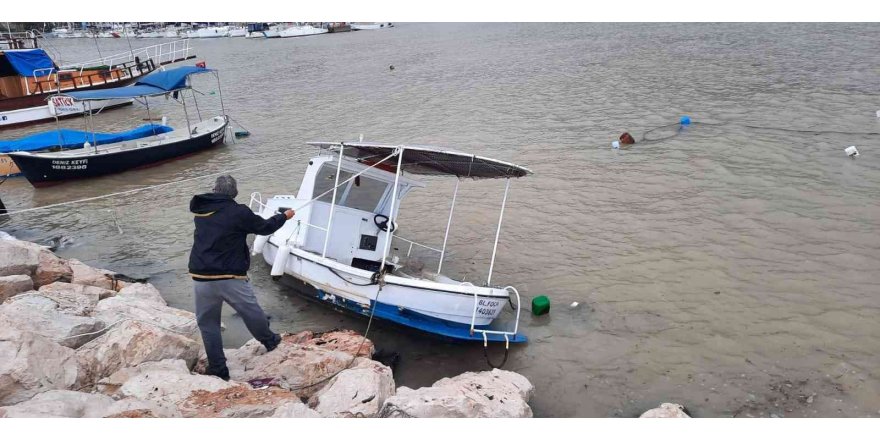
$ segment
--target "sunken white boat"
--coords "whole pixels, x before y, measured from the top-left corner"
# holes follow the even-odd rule
[[[266,219],[280,210],[295,209],[295,217],[270,236],[255,237],[253,252],[261,255],[272,267],[272,276],[290,275],[313,287],[307,291],[316,299],[359,314],[389,321],[446,338],[460,340],[523,342],[527,339],[518,332],[519,312],[519,294],[514,287],[493,283],[492,274],[510,180],[532,174],[527,168],[494,159],[424,146],[387,145],[361,142],[347,143],[314,142],[309,144],[322,148],[322,153],[310,160],[298,192],[294,195],[278,195],[264,200],[258,192],[251,196],[251,207]],[[442,272],[459,183],[466,179],[507,179],[486,283],[481,285],[455,280]],[[457,179],[442,246],[429,246],[399,237],[397,220],[401,199],[425,184],[415,179],[417,175],[449,176]],[[430,268],[407,265],[406,260],[416,246],[439,255],[439,265]],[[508,305],[514,308],[515,321],[498,328],[492,324]],[[404,241],[400,254],[392,254],[392,240]]]

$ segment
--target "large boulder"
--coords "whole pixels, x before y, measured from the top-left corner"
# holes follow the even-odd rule
[[[199,355],[200,343],[192,338],[159,327],[150,323],[129,319],[118,323],[109,331],[80,347],[76,354],[80,372],[77,382],[81,387],[93,384],[99,379],[110,375],[122,368],[133,366],[149,361],[157,361],[165,359],[182,359],[190,366],[194,365]]]
[[[39,287],[39,294],[55,301],[58,305],[59,310],[69,314],[80,316],[87,316],[91,315],[100,300],[113,296],[116,292],[101,288],[81,285],[63,282],[56,282]]]
[[[352,365],[355,358],[347,353],[292,342],[292,338],[285,337],[275,350],[267,353],[264,347],[255,340],[251,340],[239,349],[224,351],[226,356],[231,379],[241,381],[271,378],[281,387],[296,392],[300,397],[308,398],[325,386],[332,375]]]
[[[673,403],[663,403],[657,408],[651,409],[643,413],[639,418],[690,418],[682,405]]]
[[[50,339],[66,347],[76,348],[97,337],[105,327],[105,323],[99,319],[86,316],[79,316],[65,313],[61,308],[59,302],[36,293],[20,295],[11,299],[0,308],[0,320],[3,320],[21,330],[29,331]]]
[[[145,301],[154,303],[159,306],[167,306],[167,303],[162,296],[158,289],[155,288],[152,284],[146,283],[132,283],[119,290],[118,295],[122,297],[140,299]]]
[[[53,390],[39,394],[27,401],[12,406],[0,407],[0,417],[12,418],[37,417],[94,418],[111,416],[117,414],[132,411],[144,412],[158,416],[172,416],[176,413],[165,411],[153,403],[131,398],[117,401],[107,395],[66,390]]]
[[[31,277],[27,275],[9,275],[5,276],[0,276],[0,304],[7,299],[24,292],[33,290],[34,286]]]
[[[380,417],[514,417],[519,418],[532,417],[532,412],[527,403],[535,389],[526,378],[514,372],[495,369],[477,373],[470,372],[451,378],[440,379],[430,387],[425,387],[414,390],[404,387],[398,388],[395,396],[388,398],[380,413]]]
[[[39,287],[56,282],[70,282],[73,277],[73,272],[67,261],[58,257],[49,251],[39,252],[38,265],[34,273],[33,280],[36,287]]]
[[[181,360],[168,360],[161,362],[147,362],[136,367],[123,369],[112,375],[99,381],[99,388],[118,398],[135,398],[152,402],[164,410],[179,413],[178,407],[196,391],[213,392],[236,387],[240,385],[232,382],[227,382],[213,376],[198,375],[190,373],[187,364]]]
[[[180,411],[186,417],[219,417],[236,418],[273,417],[279,409],[284,408],[282,413],[290,417],[298,414],[302,417],[311,417],[310,413],[299,406],[304,406],[297,396],[292,392],[276,387],[270,387],[263,389],[254,389],[245,383],[215,391],[197,390],[179,404]]]
[[[298,401],[290,401],[278,407],[272,415],[271,417],[278,418],[317,418],[321,417],[321,414]]]
[[[301,344],[309,346],[315,346],[330,350],[343,352],[355,356],[371,358],[374,352],[374,344],[363,336],[351,330],[337,330],[314,335],[303,339],[304,333],[293,335],[289,339],[301,338]]]
[[[115,273],[107,270],[95,268],[87,265],[76,259],[69,259],[68,264],[72,271],[72,283],[76,284],[92,286],[110,290],[118,291],[128,285],[128,283],[114,280]]]
[[[77,364],[74,350],[60,345],[40,335],[20,330],[7,323],[0,321],[0,405],[11,405],[28,400],[36,394],[53,389],[68,389],[74,385],[77,377]]]
[[[163,299],[161,304],[154,298],[138,295],[123,294],[123,292],[131,290],[133,285],[125,288],[116,296],[100,301],[93,311],[92,316],[104,320],[109,326],[113,323],[128,320],[134,320],[149,323],[166,330],[190,338],[199,339],[198,327],[195,315],[191,312],[166,306]]]
[[[39,257],[41,252],[47,252],[44,247],[28,242],[16,240],[0,240],[0,276],[15,275],[33,275],[39,264]]]
[[[390,368],[375,361],[367,359],[359,358],[351,368],[344,370],[328,382],[326,386],[311,398],[309,404],[324,417],[373,417],[377,416],[385,401],[395,393],[395,385],[392,372]]]

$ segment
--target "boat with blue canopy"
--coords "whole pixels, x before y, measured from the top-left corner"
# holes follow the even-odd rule
[[[93,128],[86,136],[95,136],[89,147],[56,151],[24,151],[10,152],[9,155],[32,185],[41,186],[69,180],[95,177],[159,163],[201,151],[223,143],[228,125],[228,117],[223,106],[222,93],[218,92],[221,109],[221,115],[204,118],[199,110],[196,95],[190,84],[190,76],[200,74],[212,74],[216,79],[219,92],[219,74],[214,70],[196,66],[183,66],[154,72],[140,79],[133,85],[111,89],[71,92],[61,96],[84,104],[87,110],[84,114],[88,126],[94,127],[94,118],[90,108],[92,102],[110,99],[134,99],[145,106],[149,120],[152,120],[149,105],[149,97],[165,96],[181,104],[186,118],[186,129],[151,133],[146,137],[116,140],[115,142],[100,143]],[[191,121],[187,106],[187,99],[192,100],[196,107],[198,122]]]

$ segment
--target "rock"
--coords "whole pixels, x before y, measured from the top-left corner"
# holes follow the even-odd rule
[[[350,330],[342,330],[338,331],[333,331],[313,336],[300,342],[305,345],[316,346],[330,350],[345,352],[353,356],[357,353],[357,356],[371,358],[374,352],[374,345],[369,339],[365,339],[362,335]],[[302,337],[303,333],[296,335],[292,337]]]
[[[114,399],[104,395],[66,390],[52,390],[37,395],[25,402],[12,406],[0,408],[0,413],[5,417],[65,417],[69,418],[90,417],[102,417],[110,406],[114,404]]]
[[[308,398],[327,384],[325,379],[350,365],[354,358],[346,353],[329,350],[316,346],[308,346],[291,342],[291,338],[284,339],[275,350],[267,353],[264,347],[253,339],[237,350],[225,350],[231,379],[241,381],[268,378],[274,378],[281,387],[296,392],[299,396]]]
[[[0,240],[0,276],[17,275],[33,275],[39,264],[39,256],[41,252],[45,251],[45,248],[35,244],[23,241],[15,240]]]
[[[140,299],[151,302],[161,306],[167,306],[167,303],[161,295],[161,294],[152,284],[146,283],[132,283],[119,290],[118,295],[121,297],[128,297]]]
[[[91,315],[100,300],[113,296],[116,292],[92,286],[86,286],[62,282],[56,282],[39,287],[39,294],[57,302],[60,310],[72,315],[85,316]]]
[[[10,324],[21,330],[29,331],[52,340],[65,347],[76,348],[93,339],[97,338],[105,327],[105,322],[95,318],[64,313],[57,301],[34,292],[34,294],[25,294],[11,299],[0,308],[0,318]]]
[[[135,398],[151,402],[157,405],[164,411],[169,411],[180,413],[177,406],[197,391],[214,392],[242,385],[231,382],[227,382],[213,376],[197,375],[190,373],[185,362],[181,360],[172,360],[161,362],[149,362],[130,369],[122,370],[111,376],[100,381],[102,387],[111,385],[116,388],[112,395],[123,398]]]
[[[320,418],[321,414],[302,403],[297,401],[292,401],[279,406],[271,417],[278,418]]]
[[[44,251],[39,253],[38,265],[34,273],[33,281],[35,286],[39,287],[56,282],[62,282],[69,283],[73,277],[73,272],[66,260],[60,258],[48,251]]]
[[[177,372],[181,374],[189,374],[189,370],[185,361],[178,359],[165,359],[160,361],[150,361],[139,364],[135,366],[123,368],[106,377],[99,380],[95,385],[97,391],[115,398],[121,398],[126,397],[120,391],[121,386],[133,377],[147,373],[163,371]]]
[[[74,350],[60,345],[48,339],[33,333],[20,330],[0,321],[0,405],[11,405],[25,401],[39,393],[50,390],[71,388],[75,383],[77,375],[77,364]]]
[[[9,275],[5,276],[0,276],[0,303],[18,294],[32,290],[34,286],[31,278],[27,275]]]
[[[690,418],[682,405],[673,403],[663,403],[657,408],[651,409],[643,413],[639,418]]]
[[[182,359],[190,366],[194,365],[199,355],[200,343],[188,337],[168,331],[146,322],[127,320],[114,326],[110,331],[80,347],[76,354],[80,370],[77,382],[80,386],[92,384],[99,379],[110,375],[122,368],[133,366],[149,361],[157,361],[165,359]]]
[[[117,296],[100,301],[95,308],[92,315],[103,320],[109,325],[113,323],[125,320],[134,320],[149,323],[171,332],[195,339],[199,339],[199,333],[195,315],[191,312],[166,306],[158,303],[156,299],[137,295],[124,294],[120,292]],[[133,287],[129,286],[122,290],[125,291]]]
[[[98,394],[66,390],[52,390],[37,395],[30,400],[15,405],[0,408],[0,417],[54,417],[77,418],[84,417],[89,418],[106,417],[131,411],[163,417],[172,417],[180,414],[175,411],[165,411],[154,403],[130,398],[117,401],[108,396]]]
[[[304,406],[297,396],[292,392],[276,387],[256,390],[246,384],[241,384],[215,391],[196,390],[178,406],[185,417],[231,417],[235,418],[252,417],[272,417],[280,407],[289,404]],[[288,407],[284,412],[296,413],[296,411],[303,412],[301,409]]]
[[[376,417],[387,398],[395,394],[395,385],[391,369],[375,361],[367,359],[358,359],[351,368],[343,371],[329,381],[327,385],[311,398],[309,404],[324,417]]]
[[[389,397],[380,412],[380,417],[532,417],[532,412],[527,403],[535,389],[526,378],[516,373],[495,369],[489,372],[467,373],[451,378],[442,379],[436,382],[430,387],[425,387],[414,390],[404,387],[398,388],[395,396]]]
[[[72,279],[72,283],[77,284],[98,287],[110,290],[118,291],[129,284],[122,281],[114,281],[112,277],[116,274],[110,271],[94,268],[85,264],[78,260],[74,259],[69,259],[68,264],[71,269],[73,274]]]

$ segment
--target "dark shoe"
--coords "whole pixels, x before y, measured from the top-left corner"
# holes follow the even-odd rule
[[[228,368],[224,365],[225,366],[219,367],[208,366],[205,371],[205,375],[210,375],[215,376],[225,381],[229,381],[230,377]]]
[[[264,342],[263,344],[267,350],[267,352],[270,352],[274,350],[279,345],[282,340],[281,336],[278,334],[274,334],[274,339],[269,342]]]

